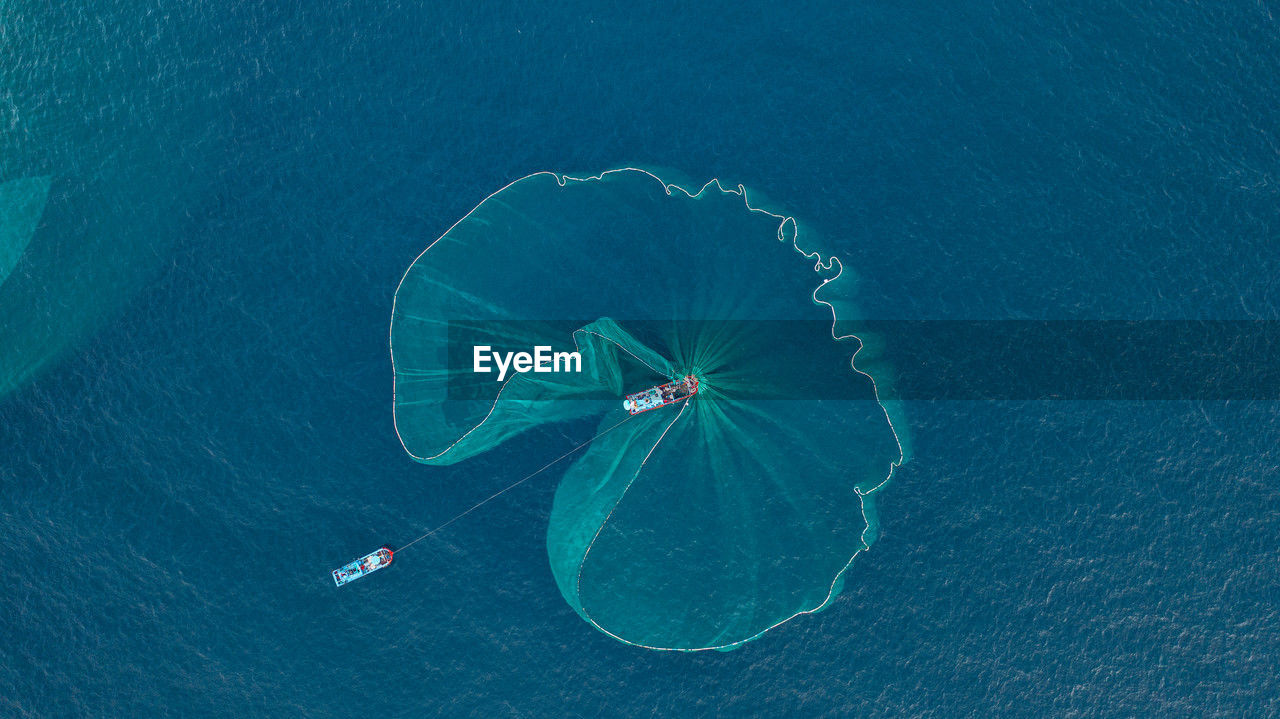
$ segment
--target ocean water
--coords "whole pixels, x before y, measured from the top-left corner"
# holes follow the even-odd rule
[[[837,601],[731,653],[667,654],[626,647],[584,624],[558,595],[543,547],[555,478],[529,483],[406,553],[391,569],[335,591],[328,570],[376,546],[417,536],[590,435],[591,423],[526,437],[456,468],[424,468],[406,457],[392,429],[387,331],[394,286],[417,253],[493,190],[538,169],[584,174],[628,165],[747,185],[836,252],[861,280],[858,302],[869,317],[892,319],[1279,319],[1279,23],[1269,2],[1190,4],[1097,2],[705,7],[681,12],[624,7],[379,3],[99,3],[77,7],[8,0],[0,14],[0,181],[51,177],[43,218],[0,293],[0,695],[3,716],[832,716],[1266,716],[1280,713],[1279,425],[1272,402],[906,402],[914,454],[879,501],[881,539],[857,560]]]

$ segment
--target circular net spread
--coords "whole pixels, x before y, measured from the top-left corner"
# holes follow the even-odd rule
[[[851,366],[857,340],[835,340],[849,289],[838,264],[798,250],[795,221],[748,206],[744,190],[726,191],[715,181],[692,194],[639,170],[620,170],[581,180],[541,172],[519,180],[489,197],[414,260],[396,293],[391,332],[397,433],[409,454],[428,465],[458,463],[533,427],[588,418],[609,431],[572,458],[556,491],[546,535],[550,565],[563,597],[589,624],[622,641],[651,649],[730,649],[800,614],[820,610],[835,596],[855,555],[875,541],[874,496],[902,460],[902,448],[870,377]],[[514,352],[542,346],[581,357],[578,371],[483,373],[475,372],[475,347]],[[692,374],[700,387],[693,398],[628,417],[622,397]]]

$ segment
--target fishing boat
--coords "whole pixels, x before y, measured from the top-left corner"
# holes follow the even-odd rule
[[[623,406],[630,414],[634,415],[687,400],[698,392],[699,383],[696,377],[692,375],[688,375],[678,380],[629,395],[624,400]]]
[[[393,561],[394,551],[388,546],[383,546],[377,550],[338,569],[332,571],[333,578],[337,586],[341,586],[387,566]]]

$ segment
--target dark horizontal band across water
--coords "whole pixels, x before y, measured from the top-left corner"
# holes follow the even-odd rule
[[[839,323],[839,333],[863,338],[867,345],[856,366],[874,377],[880,400],[1280,400],[1280,322],[1219,320],[1100,321],[1008,320],[875,320]],[[704,366],[677,366],[677,370],[705,372],[711,385],[721,376],[723,395],[747,399],[841,400],[874,398],[868,378],[848,369],[857,341],[832,342],[830,322],[714,320],[681,321],[621,320],[621,326],[668,358],[672,338],[679,337],[682,346],[696,348],[690,358],[712,360]],[[532,352],[531,339],[561,352],[575,350],[572,331],[586,325],[585,321],[518,321],[449,323],[449,399],[489,397],[497,374],[479,375],[473,372],[474,346],[486,345],[499,352]],[[652,380],[639,367],[626,391],[637,391]]]

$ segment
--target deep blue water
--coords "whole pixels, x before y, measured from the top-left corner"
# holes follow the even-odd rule
[[[908,407],[915,454],[880,500],[881,540],[857,561],[842,596],[823,614],[798,619],[735,652],[675,655],[628,648],[587,626],[559,597],[546,562],[543,536],[555,480],[531,483],[415,548],[388,570],[337,592],[326,572],[360,552],[415,536],[585,437],[590,425],[522,439],[478,460],[445,470],[412,464],[393,434],[387,332],[395,283],[421,249],[492,191],[537,169],[587,173],[630,164],[747,185],[793,215],[864,280],[859,305],[876,318],[1280,318],[1280,26],[1271,3],[838,3],[816,9],[738,6],[682,12],[561,5],[554,10],[438,3],[98,3],[83,9],[14,0],[0,21],[0,180],[51,174],[53,191],[31,246],[0,293],[0,355],[13,390],[0,399],[0,714],[8,716],[1263,716],[1280,714],[1279,426],[1274,402],[914,402]]]

